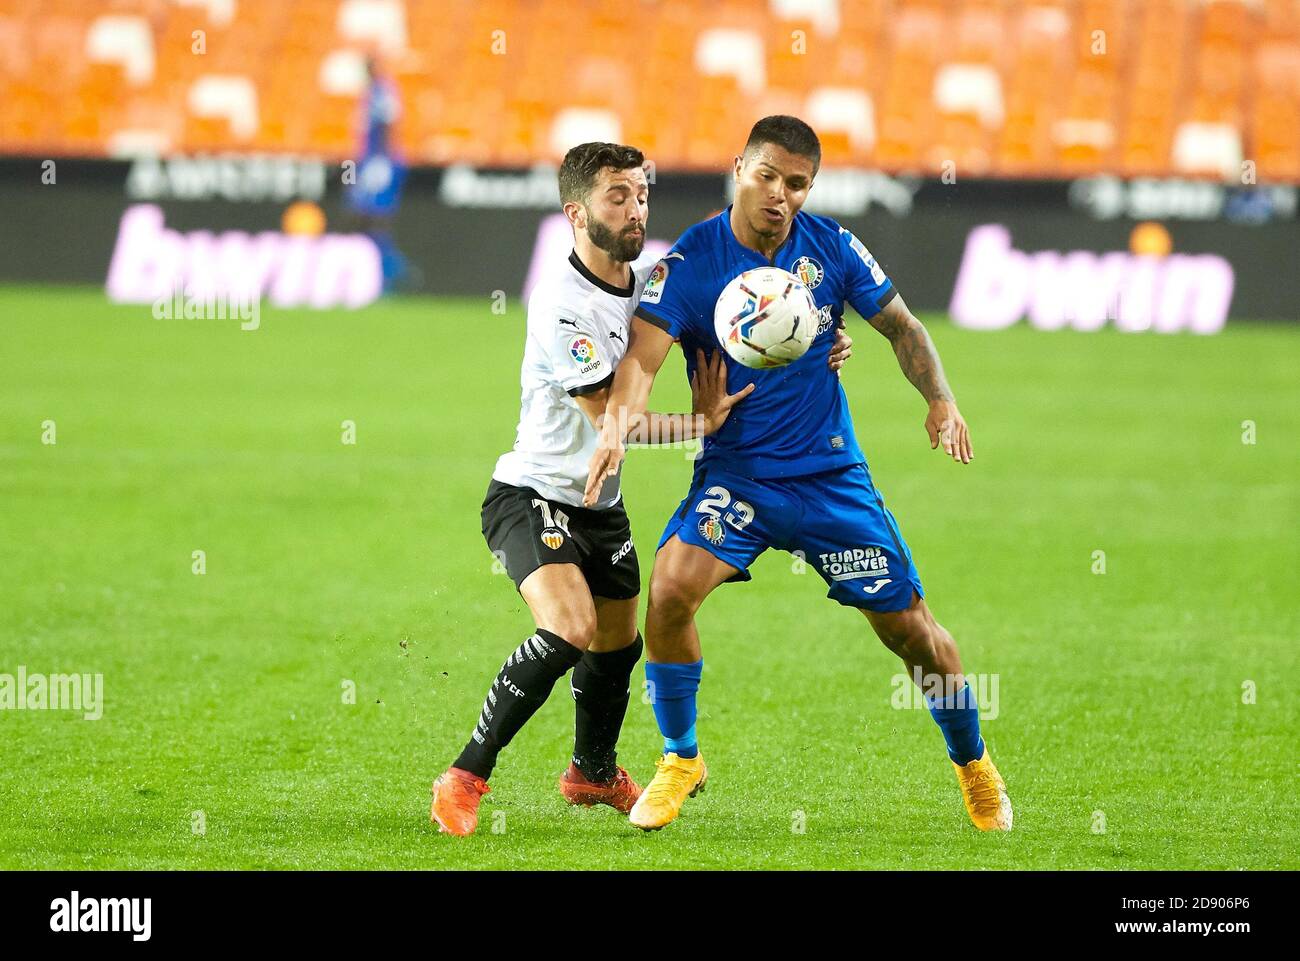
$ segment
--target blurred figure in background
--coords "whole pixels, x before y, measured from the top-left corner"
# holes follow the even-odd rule
[[[366,59],[367,87],[362,102],[363,144],[356,171],[356,181],[345,194],[348,205],[358,218],[360,229],[372,239],[380,250],[385,293],[397,288],[419,286],[410,265],[392,238],[392,221],[399,203],[407,169],[393,149],[390,133],[400,114],[400,101],[393,85],[381,75],[377,58],[372,55]]]

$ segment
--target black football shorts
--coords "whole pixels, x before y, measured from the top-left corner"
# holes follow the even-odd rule
[[[640,590],[639,562],[633,544],[627,514],[621,502],[607,509],[589,509],[549,500],[530,488],[512,486],[492,479],[482,507],[482,532],[492,553],[502,561],[516,588],[537,569],[545,564],[570,563],[580,567],[593,596],[619,600],[636,597]]]

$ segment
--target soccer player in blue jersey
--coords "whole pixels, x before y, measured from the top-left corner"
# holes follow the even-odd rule
[[[392,130],[400,114],[400,101],[396,87],[383,76],[374,56],[366,60],[367,86],[362,105],[363,142],[355,180],[346,194],[347,203],[355,214],[363,232],[373,240],[380,252],[383,285],[386,292],[414,279],[412,267],[395,242],[392,230],[406,176],[406,168],[393,141]]]
[[[925,424],[931,443],[960,464],[971,463],[971,441],[931,339],[860,239],[830,219],[801,212],[819,166],[820,144],[813,130],[797,117],[773,116],[758,121],[734,166],[735,200],[725,211],[687,230],[649,276],[634,318],[628,351],[616,372],[588,478],[589,498],[621,467],[627,426],[645,411],[652,384],[674,341],[680,342],[689,377],[699,349],[708,354],[720,349],[713,323],[715,302],[728,281],[748,269],[774,265],[794,273],[809,287],[819,309],[818,339],[803,358],[781,369],[751,370],[725,357],[731,390],[756,386],[717,434],[704,440],[689,492],[663,531],[652,574],[645,640],[652,705],[666,745],[655,776],[629,814],[634,825],[657,829],[677,818],[685,798],[702,790],[708,774],[695,737],[696,699],[703,663],[695,615],[707,596],[724,582],[749,580],[748,567],[768,547],[800,553],[818,568],[834,601],[861,610],[883,643],[902,659],[914,679],[942,677],[942,690],[926,692],[931,712],[944,735],[968,813],[981,830],[1010,830],[1013,816],[1006,788],[980,736],[978,709],[952,637],[931,615],[909,548],[870,476],[837,375],[825,364],[825,346],[834,336],[847,302],[891,342],[902,371],[930,405]]]

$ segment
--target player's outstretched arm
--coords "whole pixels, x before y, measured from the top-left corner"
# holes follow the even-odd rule
[[[642,415],[631,414],[624,435],[624,445],[657,445],[678,443],[711,435],[721,429],[734,407],[754,390],[756,384],[750,383],[734,394],[727,393],[727,369],[721,350],[707,358],[702,350],[696,350],[696,370],[691,378],[692,413],[664,413],[647,411]],[[611,389],[607,387],[598,391],[576,397],[577,404],[598,430],[603,426]]]
[[[618,473],[625,453],[624,442],[634,417],[639,421],[643,421],[653,380],[673,344],[673,337],[666,332],[634,315],[629,332],[628,350],[616,370],[603,417],[596,449],[589,463],[589,474],[583,502],[589,507],[595,503],[604,480]]]
[[[938,352],[926,328],[908,309],[901,296],[896,296],[878,313],[869,319],[872,326],[890,340],[903,373],[929,403],[929,410],[925,424],[933,449],[942,444],[945,453],[960,463],[969,463],[973,457],[968,427],[958,409],[952,392],[947,382]]]

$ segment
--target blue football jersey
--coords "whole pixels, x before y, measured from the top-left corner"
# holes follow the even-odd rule
[[[808,286],[819,309],[817,338],[804,356],[786,367],[757,370],[747,368],[726,355],[728,391],[733,393],[753,381],[755,392],[734,408],[722,430],[703,441],[702,464],[714,463],[752,478],[772,478],[802,476],[866,462],[855,436],[847,400],[836,373],[828,368],[828,356],[847,301],[866,319],[877,314],[897,293],[866,247],[849,231],[828,218],[801,212],[795,216],[790,234],[770,262],[763,255],[742,245],[730,230],[730,208],[688,229],[650,273],[636,313],[678,339],[685,355],[688,379],[694,371],[697,347],[708,355],[721,348],[714,329],[714,305],[725,286],[742,271],[773,265],[793,273]]]

